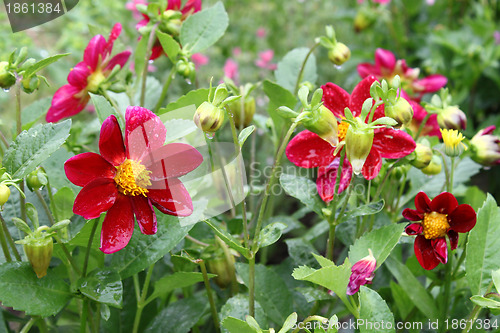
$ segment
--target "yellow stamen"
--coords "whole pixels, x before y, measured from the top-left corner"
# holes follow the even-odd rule
[[[117,172],[114,179],[119,191],[123,194],[133,196],[142,195],[146,196],[146,193],[148,193],[147,186],[151,185],[150,177],[151,171],[147,170],[144,165],[139,162],[132,160],[126,159],[122,164],[117,167]]]
[[[445,147],[445,153],[449,156],[459,156],[463,151],[468,149],[467,148],[462,141],[465,137],[460,133],[456,130],[444,129],[440,129]]]
[[[89,92],[96,93],[97,93],[100,85],[106,78],[103,73],[99,70],[97,70],[89,76],[88,75],[87,82],[87,88],[86,88]]]
[[[423,228],[423,234],[426,239],[435,239],[440,237],[444,237],[450,226],[448,222],[447,215],[435,212],[426,213],[423,220],[422,224]]]
[[[342,121],[338,126],[338,141],[340,142],[344,141],[345,137],[347,133],[347,131],[349,127],[349,123]]]

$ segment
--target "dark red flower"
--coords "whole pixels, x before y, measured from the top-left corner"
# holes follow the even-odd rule
[[[93,219],[99,217],[101,213],[107,211],[102,228],[100,249],[105,253],[112,253],[120,250],[128,244],[134,229],[134,215],[143,234],[155,234],[157,230],[157,221],[153,206],[164,213],[176,216],[189,216],[193,210],[191,198],[185,187],[178,178],[197,168],[203,160],[202,155],[190,145],[178,143],[164,144],[166,137],[166,129],[160,118],[147,109],[139,107],[127,107],[125,136],[124,140],[116,116],[109,116],[102,124],[99,143],[100,155],[92,152],[79,154],[67,160],[64,166],[67,177],[73,184],[83,187],[74,202],[73,212],[87,219]]]
[[[361,259],[353,265],[351,269],[351,273],[347,290],[347,295],[353,295],[358,292],[361,286],[367,284],[371,284],[374,276],[374,271],[376,267],[376,260],[373,255],[372,251],[369,248],[369,255]]]
[[[63,86],[56,91],[46,117],[46,122],[55,122],[61,119],[72,116],[82,111],[87,104],[90,98],[89,92],[96,93],[101,83],[105,81],[115,66],[123,67],[130,57],[131,51],[126,51],[122,52],[111,58],[111,54],[114,42],[120,34],[122,28],[120,23],[116,23],[111,32],[108,41],[101,35],[94,36],[89,43],[84,52],[84,59],[73,68],[68,75],[67,79],[69,84]]]
[[[419,262],[424,269],[430,270],[436,267],[440,262],[444,264],[447,262],[447,244],[445,236],[447,235],[450,242],[451,250],[457,249],[459,233],[465,233],[471,230],[476,224],[476,213],[470,205],[466,204],[459,205],[455,197],[450,192],[444,192],[438,195],[431,201],[424,192],[419,192],[415,199],[415,209],[406,208],[403,212],[403,216],[410,221],[420,221],[417,223],[413,223],[407,226],[405,230],[408,235],[417,235],[414,245],[414,251]]]
[[[299,133],[291,140],[286,149],[286,155],[291,162],[299,167],[308,168],[319,167],[318,177],[316,182],[318,193],[325,202],[333,200],[340,151],[334,156],[335,148],[316,134],[307,130]],[[382,158],[389,158],[394,159],[404,157],[414,151],[416,144],[410,135],[403,131],[385,127],[375,129],[372,147],[361,171],[364,178],[368,180],[375,178],[378,174],[382,165]],[[322,86],[324,104],[339,120],[345,118],[344,109],[348,106],[355,118],[360,116],[363,102],[370,97],[370,86],[377,79],[373,76],[368,76],[355,87],[351,95],[340,87],[332,83],[328,83]],[[345,158],[338,193],[346,189],[352,179],[352,168],[349,162]],[[339,142],[344,140],[349,124],[341,121],[338,127],[338,136]],[[373,121],[384,116],[384,108],[382,104],[375,111]]]

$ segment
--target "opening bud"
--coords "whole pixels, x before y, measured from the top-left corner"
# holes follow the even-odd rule
[[[372,252],[371,249],[368,249],[369,255],[361,259],[352,266],[351,270],[351,274],[349,279],[349,283],[347,289],[347,295],[353,295],[358,292],[361,286],[367,284],[371,284],[374,276],[374,272],[377,264]]]
[[[444,150],[445,154],[451,157],[455,157],[461,155],[466,148],[462,141],[464,139],[463,135],[456,130],[440,129],[442,136],[444,144]]]
[[[496,165],[500,164],[500,139],[498,136],[490,134],[495,130],[495,126],[493,125],[479,131],[470,141],[472,153],[472,159],[476,162],[483,165],[488,166]]]
[[[398,122],[395,128],[399,128],[404,125],[404,126],[408,126],[411,121],[413,117],[414,112],[410,104],[405,98],[399,97],[394,105],[385,105],[385,115],[392,118]]]
[[[351,54],[351,52],[349,48],[343,43],[339,42],[337,42],[332,49],[329,50],[328,54],[329,60],[335,64],[335,65],[339,66],[346,62],[350,58]]]
[[[433,153],[431,148],[425,144],[417,143],[414,151],[415,155],[415,157],[410,163],[415,167],[419,169],[427,168],[426,167],[430,164],[433,157]]]
[[[26,178],[26,183],[28,187],[31,191],[39,190],[40,189],[47,184],[48,180],[47,181],[47,176],[43,169],[39,168],[37,168],[29,174]]]
[[[315,110],[311,111],[311,116],[306,118],[302,122],[303,124],[308,130],[317,134],[323,139],[328,142],[333,146],[338,146],[338,121],[330,110],[323,105],[322,105]]]
[[[243,100],[238,100],[228,103],[227,106],[228,110],[232,115],[236,126],[239,127],[242,125],[245,127],[249,126],[255,114],[256,106],[254,97],[250,96],[246,96]]]
[[[197,109],[193,119],[197,127],[203,131],[207,133],[213,133],[217,131],[222,125],[224,121],[224,110],[207,101],[201,104]]]
[[[440,127],[445,129],[462,130],[466,129],[467,119],[465,113],[456,106],[449,106],[438,113],[437,120]]]
[[[371,150],[374,136],[374,129],[369,127],[358,117],[356,119],[356,126],[349,126],[346,134],[345,141],[346,155],[353,168],[353,172],[357,175],[360,173]]]

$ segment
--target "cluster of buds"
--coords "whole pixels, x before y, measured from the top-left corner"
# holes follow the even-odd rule
[[[254,116],[256,108],[255,100],[253,96],[250,96],[250,94],[257,86],[253,84],[248,83],[244,86],[237,87],[235,83],[230,79],[226,77],[225,80],[226,85],[234,96],[241,95],[241,99],[239,100],[233,101],[227,104],[227,109],[233,118],[235,123],[236,127],[240,128],[249,126]]]
[[[373,99],[377,100],[381,99],[384,104],[385,116],[389,117],[395,120],[398,123],[393,127],[398,128],[409,125],[413,118],[414,112],[413,108],[405,97],[409,98],[400,87],[401,82],[400,77],[397,75],[391,80],[390,87],[386,80],[382,80],[382,83],[374,82],[370,88],[370,93]]]
[[[224,108],[226,105],[239,99],[242,96],[233,96],[229,97],[229,92],[225,84],[220,84],[213,93],[212,84],[211,82],[209,91],[208,100],[202,103],[197,109],[193,119],[197,127],[206,133],[212,134],[220,129],[224,122],[224,115],[225,111]]]
[[[428,112],[431,113],[437,114],[437,120],[440,128],[454,130],[462,130],[466,129],[467,123],[467,119],[465,113],[456,105],[451,105],[451,97],[449,94],[448,89],[443,88],[440,91],[439,95],[435,94],[431,99],[430,103],[426,103],[425,107]]]
[[[43,187],[48,183],[47,175],[43,169],[43,168],[39,167],[38,168],[31,172],[26,178],[26,183],[29,189],[32,191],[40,190]]]
[[[351,52],[349,48],[343,43],[337,41],[335,31],[332,26],[326,26],[326,36],[320,36],[317,40],[320,44],[328,50],[328,56],[331,62],[338,66],[339,66],[346,62],[351,57]]]

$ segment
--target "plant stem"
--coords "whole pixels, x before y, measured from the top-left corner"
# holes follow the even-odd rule
[[[316,43],[309,51],[304,59],[303,63],[302,64],[298,75],[297,80],[294,91],[294,94],[297,94],[299,89],[299,87],[303,77],[303,73],[305,69],[307,62],[311,54],[312,54],[316,47],[320,45],[319,43]]]
[[[448,262],[446,266],[446,272],[444,284],[444,295],[442,301],[441,317],[443,322],[448,318],[448,311],[450,295],[451,285],[451,277],[452,269],[451,271],[453,255],[449,255]],[[440,325],[442,326],[440,331],[442,332],[446,329],[445,325]],[[448,253],[451,253],[450,249],[448,249]]]
[[[77,274],[82,275],[82,273],[79,268],[74,261],[65,245],[56,233],[53,236],[56,240],[59,245],[60,245],[63,252],[71,266]]]
[[[22,129],[21,106],[21,94],[20,81],[16,82],[15,90],[16,104],[16,127],[17,135],[21,134]],[[21,219],[24,221],[28,220],[27,219],[25,201],[25,199],[21,193],[22,192],[24,192],[24,180],[22,180],[19,184],[20,191],[19,196],[20,194],[20,201]]]
[[[6,222],[0,212],[0,223],[1,221],[3,231],[6,237],[7,241],[11,248],[14,255],[18,261],[22,261],[21,257],[15,245],[15,243],[11,235],[7,225]]]
[[[93,220],[93,224],[88,242],[87,249],[86,248],[85,258],[82,270],[82,276],[85,277],[87,272],[89,258],[90,256],[90,252],[95,234],[99,223],[97,218]]]
[[[328,240],[327,255],[327,259],[333,261],[334,248],[335,236],[336,228],[336,224],[334,223],[329,223],[329,235]]]
[[[462,333],[466,333],[469,332],[476,320],[479,314],[479,312],[483,309],[479,305],[475,305],[473,309],[469,315],[466,321],[467,325],[462,331]],[[488,286],[485,294],[488,294],[491,290],[493,286],[493,279]]]
[[[137,300],[137,308],[133,326],[133,333],[137,333],[139,329],[140,320],[141,318],[142,312],[146,304],[145,302],[150,282],[154,267],[154,262],[148,269],[148,270],[144,283],[140,299]]]
[[[337,170],[336,180],[334,188],[334,199],[331,214],[329,218],[327,219],[329,224],[329,236],[327,246],[327,258],[333,261],[334,245],[335,232],[336,226],[340,221],[337,221],[336,211],[337,209],[338,196],[338,192],[340,185],[341,176],[346,152],[345,148],[341,150],[341,155],[339,161],[339,166]],[[341,218],[341,216],[338,217]]]
[[[449,178],[450,178],[448,183],[448,187],[447,191],[451,193],[453,189],[454,174],[455,168],[455,157],[451,157],[450,170]]]
[[[160,108],[165,99],[170,85],[175,75],[176,67],[174,64],[164,85],[160,96],[154,108],[153,112],[156,113]]]
[[[142,74],[142,82],[141,89],[140,102],[140,106],[143,106],[145,101],[145,96],[146,84],[148,69],[149,57],[150,59],[152,47],[155,40],[155,36],[156,30],[159,24],[159,22],[153,26],[148,39],[147,49],[145,55],[144,66]]]
[[[218,318],[216,306],[215,302],[213,298],[212,291],[209,280],[206,268],[205,262],[202,260],[200,260],[199,263],[201,271],[203,275],[204,282],[207,293],[208,298],[212,314],[212,319],[213,319],[216,332],[220,332],[220,324]]]
[[[4,222],[3,217],[2,220],[2,228],[0,228],[0,242],[4,256],[7,262],[11,262],[12,260],[12,258],[9,251],[6,239],[6,237],[3,226]]]
[[[417,140],[419,137],[422,131],[431,115],[431,114],[428,113],[424,118],[421,123],[415,136],[414,140]]]
[[[302,321],[302,325],[297,325],[297,326],[292,333],[296,333],[300,331],[301,327],[305,327],[305,324],[312,321],[317,321],[323,324],[328,323],[328,319],[317,315],[313,315],[306,318]]]
[[[80,333],[86,333],[87,320],[88,312],[88,305],[87,307],[88,299],[86,298],[85,297],[83,301],[82,310],[80,324]]]
[[[21,333],[28,333],[31,327],[33,326],[37,319],[33,317],[31,317],[29,321],[24,325],[20,332]]]
[[[249,259],[249,315],[253,317],[255,317],[255,299],[254,301],[255,295],[255,256],[254,256]]]
[[[53,225],[57,222],[54,219],[50,210],[42,195],[40,190],[39,189],[35,189],[34,191],[38,199],[42,205],[43,209],[47,216],[51,225]]]
[[[9,144],[9,143],[4,135],[2,131],[0,131],[0,138],[2,142],[3,142],[6,147],[6,149],[8,149],[10,145]]]

